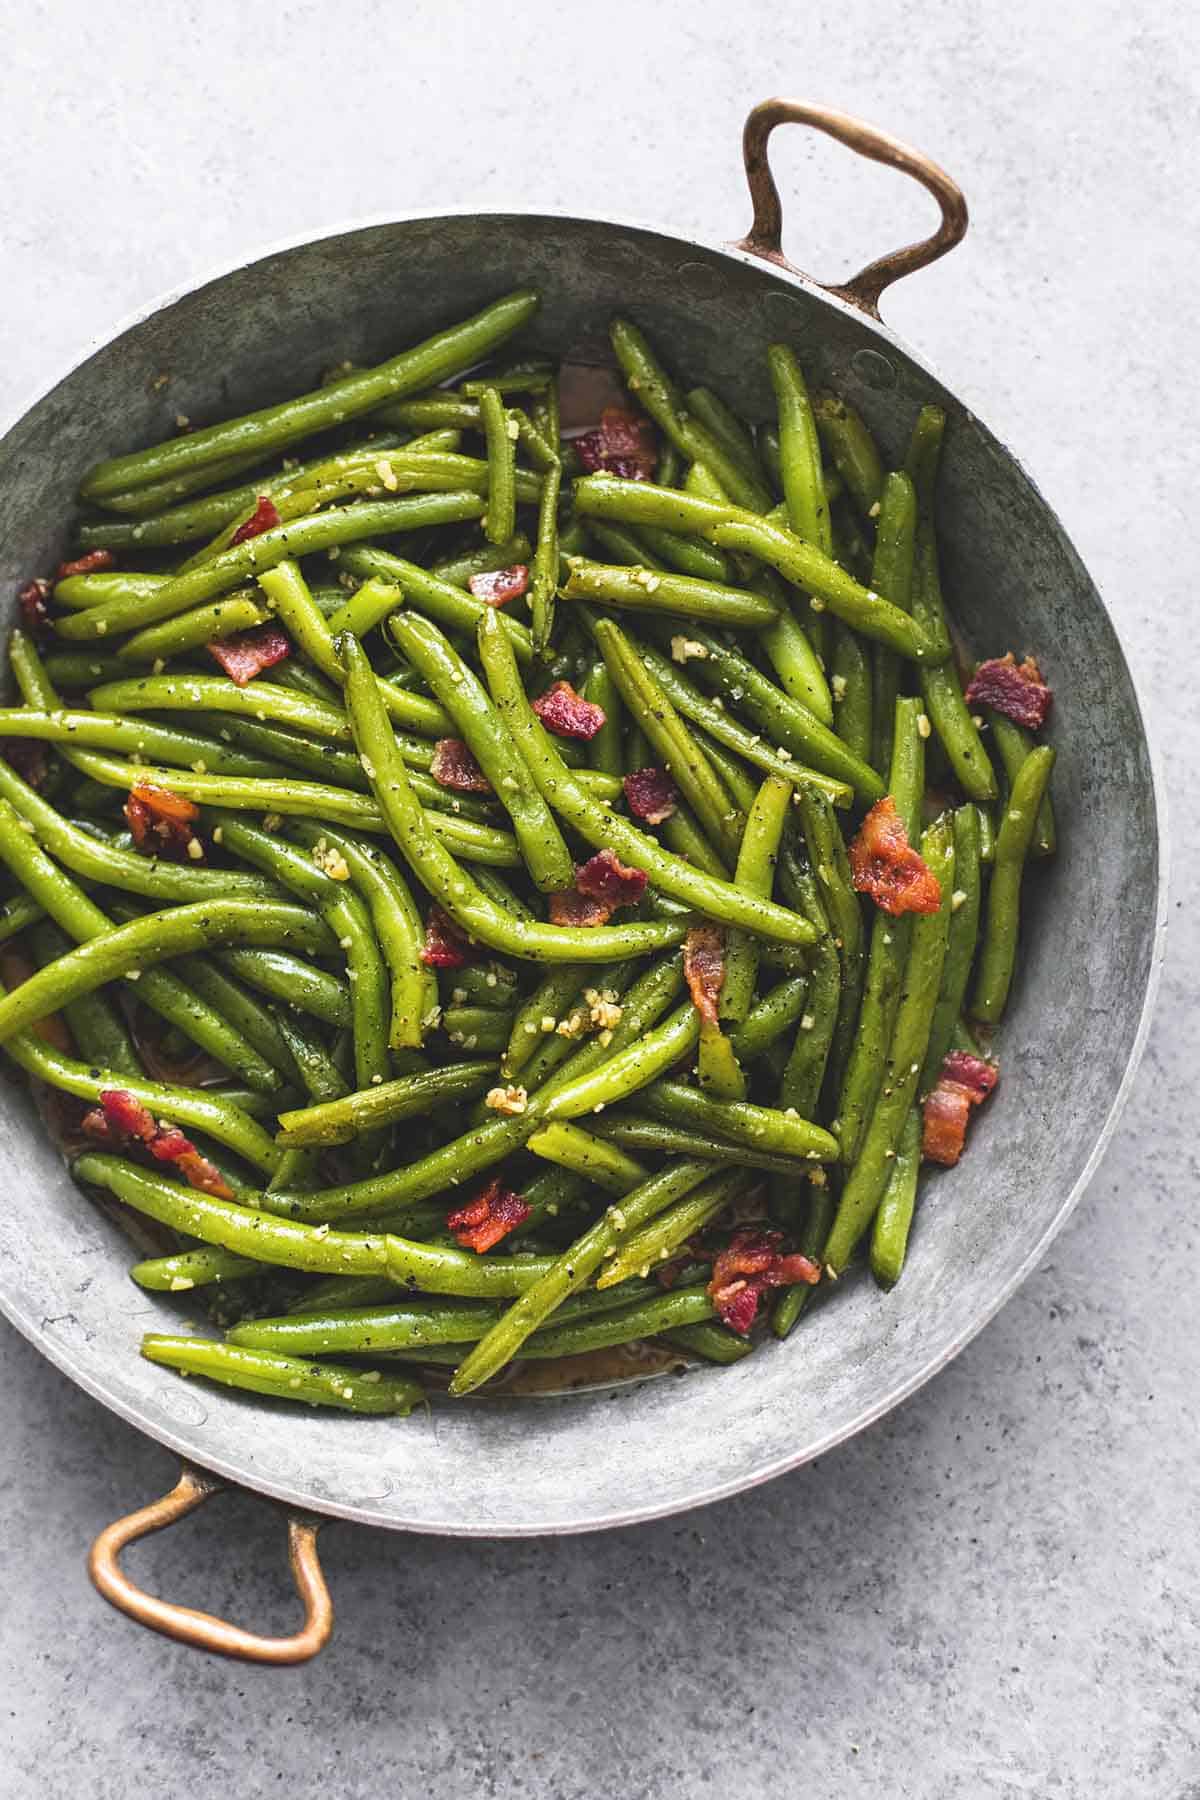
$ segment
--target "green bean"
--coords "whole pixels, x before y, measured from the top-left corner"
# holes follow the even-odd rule
[[[864,976],[863,923],[859,899],[853,888],[845,846],[831,807],[822,795],[810,790],[800,791],[799,808],[810,859],[841,960],[841,978],[837,1020],[829,1053],[831,1079],[840,1085],[853,1042]]]
[[[128,638],[118,648],[117,655],[124,661],[158,663],[263,623],[269,617],[267,607],[248,594],[228,596],[186,611],[158,625],[148,627]]]
[[[768,349],[767,360],[777,402],[782,483],[792,531],[832,559],[833,547],[828,503],[825,491],[816,427],[805,381],[793,351],[787,345],[775,344]]]
[[[742,894],[730,884],[697,872],[662,850],[653,839],[591,800],[572,776],[525,699],[511,651],[501,633],[485,619],[480,631],[480,655],[492,695],[507,721],[539,787],[549,804],[594,848],[611,847],[622,860],[642,870],[666,894],[723,922],[740,925],[761,935],[797,944],[812,941],[812,927],[783,908]],[[599,927],[586,934],[593,939],[609,928]]]
[[[919,1096],[928,1093],[936,1082],[960,1014],[977,945],[982,889],[979,849],[979,809],[969,803],[956,809],[953,818],[955,857],[955,883],[946,954],[927,1052],[918,1087]]]
[[[750,1008],[741,1024],[732,1034],[733,1048],[743,1066],[757,1059],[781,1036],[799,1021],[804,1012],[809,985],[808,976],[800,975],[786,977],[760,997]]]
[[[74,1163],[76,1179],[111,1190],[120,1200],[171,1228],[263,1263],[319,1273],[377,1275],[387,1271],[384,1237],[314,1228],[235,1201],[220,1200],[107,1154],[87,1152]]]
[[[514,1355],[514,1362],[542,1359],[559,1360],[658,1335],[671,1336],[673,1327],[682,1331],[711,1321],[714,1306],[703,1286],[691,1286],[600,1313],[551,1326],[532,1335]],[[449,1348],[437,1347],[425,1350],[395,1352],[395,1361],[453,1365],[462,1352]]]
[[[388,1273],[397,1286],[434,1294],[454,1295],[469,1298],[510,1298],[521,1294],[541,1280],[554,1266],[555,1258],[525,1253],[509,1256],[479,1253],[414,1241],[389,1232],[386,1239]]]
[[[355,591],[347,596],[343,590],[336,590],[342,595],[339,604],[324,616],[325,629],[330,638],[346,630],[362,640],[401,603],[394,584],[371,576]],[[319,591],[310,588],[309,593],[320,609]]]
[[[886,592],[903,611],[911,610],[916,521],[916,496],[910,477],[902,472],[892,472],[884,480],[879,505],[871,580],[874,590]],[[895,704],[899,693],[900,663],[893,653],[881,644],[871,646],[872,668],[872,764],[882,775],[891,765]]]
[[[325,1104],[337,1099],[348,1091],[348,1083],[317,1033],[290,1008],[280,1007],[275,1016],[278,1027],[294,1062],[303,1088],[314,1103]],[[282,1172],[287,1153],[280,1160],[278,1186],[290,1185],[290,1180],[285,1180]]]
[[[623,743],[624,710],[619,691],[602,659],[591,664],[581,690],[584,698],[601,708],[606,720],[590,743],[589,752],[593,770],[604,772],[618,779],[624,774]]]
[[[756,482],[761,481],[763,472],[754,439],[749,429],[732,409],[711,389],[698,385],[687,392],[686,401],[689,414],[703,425],[722,445],[731,458],[736,461],[747,479]],[[661,467],[658,472],[661,485],[669,485],[662,479]]]
[[[90,688],[100,680],[117,678],[128,671],[116,656],[101,656],[94,652],[52,652],[44,660],[43,667],[48,678],[57,687],[65,689]]]
[[[117,600],[141,600],[159,593],[170,583],[171,577],[163,574],[109,570],[103,570],[62,579],[54,584],[54,596],[56,603],[74,610],[88,609]]]
[[[702,1188],[683,1197],[638,1230],[625,1238],[614,1256],[606,1262],[596,1280],[597,1289],[603,1291],[632,1278],[646,1278],[656,1264],[667,1261],[692,1237],[714,1221],[736,1196],[719,1191],[714,1194]]]
[[[813,716],[804,706],[792,700],[740,654],[700,627],[693,627],[694,640],[704,652],[695,659],[699,674],[749,713],[759,727],[778,741],[791,757],[798,757],[807,765],[851,787],[858,797],[869,804],[882,796],[883,784],[864,756]]]
[[[568,1122],[556,1121],[542,1128],[528,1142],[527,1148],[541,1158],[583,1176],[607,1192],[619,1195],[629,1192],[647,1179],[649,1172],[645,1165],[615,1146]]]
[[[687,412],[681,395],[662,369],[642,333],[630,321],[614,319],[610,331],[613,348],[631,392],[683,457],[706,464],[738,505],[763,513],[772,502],[761,477],[744,472],[738,461],[728,454],[722,442],[704,423]]]
[[[529,1091],[552,1092],[554,1087],[588,1074],[641,1039],[656,1026],[670,1005],[677,999],[684,987],[681,959],[677,953],[659,959],[633,980],[634,964],[613,965],[604,973],[602,994],[615,993],[620,1001],[620,1016],[607,1043],[601,1041],[604,1033],[576,1045],[569,1037],[554,1034],[546,1038],[525,1069],[525,1083]]]
[[[233,899],[187,904],[153,914],[89,939],[49,968],[39,971],[0,1004],[0,1043],[19,1030],[111,980],[136,976],[157,962],[193,950],[206,950],[233,943],[272,944],[289,940],[309,949],[325,949],[328,943],[324,927],[296,906]]]
[[[0,708],[0,737],[30,737],[64,746],[84,744],[125,753],[137,762],[152,754],[166,761],[191,764],[199,760],[220,773],[268,775],[279,772],[276,766],[260,758],[241,756],[215,741],[192,732],[137,719],[119,717],[104,711],[70,710],[45,711],[29,707]],[[131,771],[131,781],[136,778],[136,771]]]
[[[915,1107],[910,1109],[901,1132],[890,1174],[874,1219],[870,1249],[870,1266],[877,1282],[884,1288],[893,1286],[902,1272],[915,1204],[921,1157],[921,1115]]]
[[[75,1047],[88,1064],[112,1070],[121,1075],[140,1077],[145,1071],[119,1014],[102,992],[98,992],[78,999],[63,1011]],[[70,940],[51,919],[43,918],[30,932],[30,943],[39,966],[44,966],[70,950]]]
[[[587,965],[569,962],[550,967],[514,1015],[507,1045],[501,1059],[501,1071],[506,1081],[515,1081],[532,1057],[544,1035],[555,1032],[559,1023],[581,991],[587,976]]]
[[[106,495],[96,501],[104,510],[134,516],[148,516],[189,496],[211,488],[219,482],[228,480],[261,462],[261,453],[254,451],[235,456],[155,482],[150,482],[126,491]]]
[[[261,678],[242,688],[224,675],[191,674],[138,676],[96,686],[88,697],[96,711],[115,714],[183,711],[243,715],[263,721],[268,720],[339,742],[350,742],[350,732],[344,711]],[[430,720],[431,733],[446,729],[448,720]],[[136,731],[136,721],[126,722]]]
[[[910,952],[880,1093],[843,1190],[825,1252],[825,1264],[832,1275],[839,1276],[874,1216],[890,1176],[896,1148],[916,1092],[919,1073],[924,1060],[938,994],[950,920],[954,869],[952,823],[945,817],[928,828],[921,839],[921,856],[940,882],[942,899],[937,913],[914,915]]]
[[[696,734],[708,758],[728,789],[738,810],[748,813],[754,802],[760,786],[758,767],[747,768],[738,755],[701,728]],[[680,711],[697,723],[693,714],[682,701],[691,702],[692,696],[702,706],[706,703],[700,692],[676,676],[671,685],[677,689],[673,700]],[[661,682],[660,661],[653,664]],[[780,771],[769,769],[765,773],[772,774]],[[668,671],[672,671],[672,665],[667,664]],[[780,770],[787,766],[781,763]]]
[[[29,894],[19,893],[0,902],[0,942],[6,942],[46,916],[44,910]]]
[[[988,890],[986,916],[971,1007],[972,1017],[995,1025],[1003,1015],[1012,979],[1019,928],[1021,882],[1026,861],[1037,829],[1038,812],[1048,784],[1056,754],[1050,746],[1041,746],[1030,753],[1019,769],[1012,784],[996,838],[994,864]]]
[[[304,736],[286,726],[278,726],[225,713],[209,714],[201,712],[195,716],[196,722],[224,743],[233,743],[260,754],[274,763],[281,774],[292,768],[337,785],[366,790],[366,781],[357,758],[348,747],[342,748],[326,740]],[[434,754],[431,740],[396,734],[409,765],[419,770],[427,770]]]
[[[494,1078],[494,1063],[468,1062],[375,1085],[323,1104],[280,1113],[277,1142],[286,1148],[343,1144],[352,1141],[358,1133],[424,1114],[444,1101],[475,1095]]]
[[[432,392],[418,394],[402,400],[389,402],[372,410],[372,420],[390,427],[420,430],[451,428],[478,431],[482,428],[478,403],[436,387]]]
[[[595,1135],[629,1152],[672,1157],[681,1156],[787,1176],[790,1181],[796,1180],[796,1162],[792,1157],[717,1139],[709,1132],[676,1125],[622,1108],[592,1122],[589,1128]]]
[[[996,749],[1005,773],[1007,784],[1011,787],[1021,766],[1035,746],[1032,733],[991,708],[986,708],[985,713]],[[1036,856],[1053,855],[1056,848],[1056,829],[1051,799],[1047,789],[1040,805],[1031,851]]]
[[[777,1154],[818,1161],[837,1161],[840,1153],[836,1140],[821,1127],[786,1111],[742,1102],[718,1102],[680,1082],[663,1079],[656,1082],[642,1094],[640,1104],[653,1117],[696,1130],[708,1132],[728,1142]]]
[[[420,1048],[425,1022],[438,1003],[436,977],[420,960],[425,928],[411,895],[393,861],[375,845],[362,842],[349,834],[300,820],[296,827],[297,834],[310,849],[324,837],[330,849],[344,857],[352,882],[368,906],[381,949],[390,972],[391,994],[391,1023],[389,1042],[391,1049]]]
[[[342,979],[289,953],[268,949],[237,949],[219,952],[218,962],[253,988],[328,1024],[346,1029],[351,1023],[351,1002],[349,986]]]
[[[624,953],[636,953],[680,941],[680,927],[665,923],[570,928],[514,919],[489,899],[434,837],[412,791],[404,765],[394,745],[369,663],[357,641],[347,636],[338,641],[348,669],[347,700],[358,749],[383,815],[415,874],[454,921],[482,944],[528,961],[559,960],[609,961]],[[493,629],[494,639],[507,647],[507,642],[497,624]]]
[[[786,580],[810,593],[825,608],[868,637],[887,644],[903,656],[924,664],[937,654],[913,619],[883,596],[865,588],[811,544],[781,526],[771,524],[750,511],[642,482],[631,482],[609,475],[589,475],[576,483],[575,503],[583,519],[611,520],[637,526],[648,524],[694,533],[723,549],[749,554],[775,567]]]
[[[441,1024],[450,1042],[463,1050],[497,1059],[507,1044],[509,1033],[509,1017],[487,1008],[451,1005],[444,1010]]]
[[[872,674],[867,652],[851,630],[838,621],[833,634],[832,681],[834,696],[834,729],[850,752],[869,765],[872,753]]]
[[[737,1335],[724,1326],[710,1321],[703,1321],[692,1325],[676,1327],[661,1334],[666,1342],[706,1361],[722,1365],[732,1364],[753,1353],[754,1346],[750,1341]]]
[[[791,784],[770,776],[763,783],[748,816],[733,880],[741,890],[769,899],[774,885],[775,864],[792,797]],[[727,940],[725,952],[725,973],[719,1001],[719,1016],[734,1032],[744,1024],[750,1009],[758,979],[759,955],[757,940],[743,932],[735,932]]]
[[[478,517],[483,503],[479,496],[469,492],[451,492],[363,502],[290,520],[220,552],[207,562],[175,577],[143,598],[118,599],[57,620],[55,629],[61,638],[89,640],[154,624],[220,595],[289,559],[383,535]]]
[[[658,574],[644,569],[631,569],[582,560],[573,561],[568,579],[562,591],[564,598],[599,602],[611,607],[664,614],[674,618],[699,619],[712,624],[755,630],[778,621],[779,606],[767,599],[741,589],[671,573]]]
[[[744,822],[733,808],[723,784],[652,673],[648,671],[621,628],[611,620],[597,619],[591,628],[608,670],[632,716],[636,717],[658,758],[670,772],[705,836],[732,867],[736,860]]]
[[[466,588],[471,576],[508,568],[520,564],[527,564],[531,553],[531,546],[527,537],[518,533],[504,544],[496,545],[487,544],[433,564],[431,570],[422,572],[444,583],[460,588]]]
[[[179,1292],[261,1272],[262,1265],[253,1260],[224,1250],[206,1247],[173,1255],[144,1260],[131,1268],[130,1275],[137,1285],[149,1291]]]
[[[621,537],[634,553],[631,557],[620,553],[614,560],[619,564],[642,563],[653,568],[676,571],[681,575],[719,584],[728,584],[731,577],[729,560],[720,552],[694,538],[672,531],[646,526],[636,534],[618,534],[618,543],[624,548]],[[604,537],[598,532],[598,541],[604,543]]]
[[[478,400],[487,389],[492,388],[499,393],[540,393],[553,383],[555,374],[554,365],[546,361],[522,360],[491,374],[458,383],[458,391],[466,397]]]
[[[465,740],[509,816],[528,872],[536,887],[551,894],[571,887],[575,878],[573,858],[547,804],[535,786],[507,726],[478,677],[434,623],[415,614],[399,613],[391,621],[391,635],[404,654],[416,667]]]
[[[818,1264],[823,1260],[826,1243],[834,1214],[834,1196],[829,1181],[817,1182],[815,1170],[810,1180],[804,1221],[797,1238],[797,1249]],[[771,1328],[773,1335],[780,1339],[787,1337],[814,1293],[814,1286],[808,1283],[795,1283],[777,1294],[771,1313]],[[776,1189],[773,1185],[772,1201],[776,1198]]]
[[[881,1085],[884,1059],[891,1038],[910,945],[912,915],[899,916],[877,909],[873,919],[861,1006],[837,1105],[837,1134],[847,1161],[852,1162]],[[918,727],[921,703],[915,699],[897,699],[896,712],[889,791],[910,843],[918,838],[925,783],[924,741]]]
[[[478,394],[479,413],[487,452],[487,512],[482,522],[486,536],[492,543],[502,543],[511,538],[515,528],[515,470],[514,443],[509,428],[509,417],[499,390],[486,384]]]
[[[527,665],[533,658],[532,640],[528,629],[501,609],[495,609],[454,585],[449,579],[439,579],[436,574],[372,545],[360,545],[342,554],[341,565],[355,575],[375,575],[398,586],[406,599],[447,631],[472,632],[485,615],[498,615],[503,630],[511,642],[519,660]]]
[[[353,829],[385,834],[388,828],[384,815],[371,797],[328,785],[288,779],[265,780],[205,775],[148,766],[138,770],[139,780],[172,789],[178,795],[227,810],[307,817],[317,815]],[[511,835],[450,813],[422,813],[423,826],[439,845],[445,844],[473,861],[507,867],[519,866],[519,852]],[[128,768],[116,760],[96,755],[91,761],[99,778],[117,787],[128,786]]]
[[[545,478],[539,509],[537,536],[531,569],[530,606],[533,646],[536,655],[545,658],[549,653],[560,567],[560,539],[558,525],[558,513],[561,485],[561,465],[556,458]]]
[[[149,449],[105,461],[91,469],[81,485],[81,494],[91,501],[251,451],[263,455],[286,447],[318,431],[383,405],[468,367],[529,320],[538,307],[537,295],[521,290],[502,299],[451,330],[440,332],[375,368],[356,372],[337,384]]]
[[[511,1017],[517,1007],[519,983],[516,972],[500,962],[493,960],[486,963],[476,963],[447,973],[446,979],[452,984],[452,998],[456,1004],[470,1004]]]
[[[873,437],[859,414],[844,401],[828,392],[814,396],[813,411],[817,430],[848,492],[863,517],[875,517],[873,509],[880,503],[885,484],[883,464]]]
[[[304,1289],[300,1296],[292,1300],[287,1309],[287,1316],[330,1313],[350,1308],[374,1307],[395,1300],[395,1286],[387,1275],[377,1276],[332,1276]],[[431,1307],[439,1303],[428,1301],[419,1304]]]
[[[791,700],[807,708],[821,725],[832,726],[834,713],[832,696],[819,658],[803,628],[791,611],[786,609],[781,611],[775,622],[761,634],[762,648],[773,668],[781,686]]]
[[[547,1119],[570,1119],[597,1111],[650,1085],[696,1046],[699,1030],[699,1016],[689,1000],[657,1027],[620,1050],[612,1051],[604,1061],[584,1071],[569,1068],[537,1093],[534,1103]]]
[[[993,808],[977,805],[976,810],[978,819],[980,846],[979,854],[981,863],[989,866],[994,863],[995,855],[996,823]]]
[[[176,1369],[186,1375],[197,1375],[227,1386],[314,1405],[324,1405],[355,1413],[406,1416],[426,1398],[419,1383],[406,1377],[315,1362],[196,1337],[145,1334],[140,1354],[151,1362]]]

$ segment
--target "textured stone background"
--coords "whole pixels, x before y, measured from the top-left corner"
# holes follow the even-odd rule
[[[197,1658],[105,1611],[86,1585],[82,1555],[97,1526],[172,1482],[170,1459],[73,1389],[7,1328],[0,1327],[0,1789],[11,1800],[104,1799],[174,1789],[209,1796],[529,1795],[532,1800],[634,1800],[699,1794],[1194,1800],[1200,1795],[1195,1154],[1195,854],[1179,842],[1167,975],[1150,1050],[1116,1145],[1052,1256],[986,1333],[899,1414],[822,1462],[750,1495],[680,1520],[582,1540],[474,1546],[331,1528],[323,1549],[341,1620],[331,1651],[309,1668],[274,1674]],[[851,0],[824,12],[757,1],[502,7],[429,0],[349,6],[77,2],[11,13],[3,62],[0,411],[7,413],[151,295],[287,236],[361,215],[473,201],[637,215],[721,239],[746,226],[737,137],[748,106],[773,91],[809,95],[871,117],[941,157],[966,187],[974,223],[963,249],[892,296],[888,318],[1019,451],[1066,519],[1119,624],[1169,766],[1190,776],[1197,714],[1184,558],[1196,485],[1193,293],[1198,31],[1191,6],[930,0],[918,10]],[[925,226],[926,203],[896,178],[794,135],[777,156],[796,260],[832,273]],[[291,1617],[278,1522],[269,1508],[236,1496],[136,1557],[163,1591],[277,1630]],[[1175,839],[1195,829],[1189,783],[1176,783]]]

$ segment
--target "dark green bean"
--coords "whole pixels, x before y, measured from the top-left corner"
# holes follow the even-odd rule
[[[286,1148],[350,1143],[358,1133],[426,1113],[433,1107],[456,1097],[473,1096],[494,1080],[495,1065],[489,1062],[469,1062],[374,1085],[323,1104],[280,1113],[277,1142]]]
[[[902,472],[892,472],[885,478],[879,503],[871,585],[878,591],[886,592],[903,611],[911,610],[916,524],[916,496],[910,477]],[[871,646],[872,671],[872,763],[882,775],[889,769],[892,755],[892,735],[900,678],[900,661],[884,645]]]
[[[862,910],[853,886],[844,842],[831,807],[826,799],[815,791],[803,790],[800,795],[799,809],[810,860],[841,960],[841,979],[837,1021],[829,1054],[831,1081],[840,1086],[854,1038],[865,971]]]
[[[1035,746],[1032,734],[993,709],[987,707],[984,712],[1010,789],[1021,766]],[[1048,789],[1042,799],[1031,849],[1035,856],[1053,855],[1056,848],[1056,827],[1050,795]]]
[[[825,1129],[788,1111],[741,1102],[720,1102],[678,1081],[661,1080],[646,1088],[639,1103],[650,1115],[751,1148],[808,1160],[834,1162],[841,1156],[837,1142]]]
[[[64,1016],[76,1048],[89,1065],[111,1070],[121,1075],[139,1077],[145,1072],[119,1013],[101,991],[80,998],[64,1009]],[[29,940],[39,966],[44,966],[70,950],[70,940],[51,919],[44,918],[30,930]]]
[[[955,856],[955,884],[947,946],[939,993],[917,1094],[926,1095],[935,1084],[960,1015],[977,946],[982,886],[979,847],[979,809],[969,803],[956,809],[953,820]]]
[[[874,1219],[870,1249],[870,1266],[877,1282],[885,1288],[893,1286],[902,1272],[915,1204],[921,1157],[921,1115],[914,1106],[909,1112],[903,1126],[890,1173]]]
[[[485,534],[492,543],[506,542],[512,537],[515,527],[515,472],[514,439],[510,434],[508,413],[498,388],[485,384],[477,395],[479,412],[487,453],[487,512],[482,522]]]
[[[849,494],[864,518],[877,517],[873,509],[880,503],[885,483],[883,464],[873,437],[859,414],[844,401],[824,391],[814,396],[813,411],[816,428]]]
[[[534,653],[543,658],[549,654],[560,568],[560,542],[558,515],[561,484],[561,466],[556,458],[545,478],[539,509],[537,537],[531,570],[530,608]]]
[[[987,895],[986,914],[971,1009],[974,1018],[995,1025],[1003,1015],[1013,974],[1019,928],[1021,884],[1025,863],[1037,829],[1038,813],[1056,757],[1053,748],[1041,745],[1024,760],[1013,782],[996,837],[994,862]]]

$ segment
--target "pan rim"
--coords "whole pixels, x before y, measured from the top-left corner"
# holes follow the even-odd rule
[[[801,1449],[670,1499],[590,1516],[528,1522],[514,1519],[480,1522],[412,1520],[368,1502],[352,1503],[316,1496],[283,1482],[249,1475],[230,1458],[205,1452],[185,1431],[145,1421],[134,1404],[113,1393],[69,1345],[50,1336],[0,1284],[0,1312],[50,1362],[108,1410],[151,1439],[234,1484],[290,1506],[351,1522],[424,1535],[469,1538],[519,1538],[572,1535],[651,1522],[733,1497],[825,1455],[889,1413],[945,1368],[991,1321],[1033,1271],[1082,1198],[1112,1140],[1126,1106],[1144,1054],[1162,974],[1170,868],[1166,788],[1162,758],[1129,659],[1102,595],[1092,582],[1132,693],[1146,754],[1155,829],[1156,878],[1152,951],[1137,1023],[1124,1071],[1080,1173],[1027,1255],[975,1317],[917,1367],[847,1419]],[[350,221],[326,232],[302,232],[179,284],[127,313],[108,333],[92,335],[80,355],[9,415],[0,431],[0,450],[26,417],[97,354],[168,307],[225,278],[286,253],[383,228],[466,218],[577,223],[648,235],[733,261],[768,275],[785,288],[799,288],[857,322],[937,379],[928,361],[890,329],[807,276],[729,244],[714,244],[650,221],[540,207],[535,209],[456,206],[389,213]],[[1001,445],[1040,500],[1040,490],[1017,455]]]

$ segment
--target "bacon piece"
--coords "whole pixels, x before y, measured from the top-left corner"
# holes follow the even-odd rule
[[[649,824],[658,825],[673,815],[678,807],[678,792],[672,777],[664,768],[650,766],[625,775],[622,784],[629,810],[636,817]]]
[[[736,1232],[725,1249],[719,1252],[713,1263],[708,1292],[722,1321],[741,1335],[746,1335],[754,1323],[762,1294],[772,1288],[803,1283],[814,1285],[820,1280],[820,1265],[801,1253],[783,1253],[781,1232],[746,1228]]]
[[[56,571],[55,582],[74,576],[84,575],[112,568],[115,558],[109,549],[96,549],[78,558],[60,563]]]
[[[963,1052],[952,1052],[944,1058],[937,1083],[923,1103],[922,1155],[927,1159],[949,1167],[957,1163],[965,1145],[965,1135],[972,1107],[981,1104],[996,1085],[999,1073],[995,1065]]]
[[[1037,731],[1044,724],[1052,699],[1052,690],[1044,682],[1036,658],[1028,657],[1019,666],[1010,651],[1004,658],[987,660],[979,665],[966,690],[965,699],[971,704],[985,704],[1016,723]]]
[[[887,795],[870,808],[848,852],[855,890],[868,893],[881,909],[896,916],[908,912],[929,913],[937,911],[941,900],[940,883],[910,843],[892,797]]]
[[[21,589],[17,596],[24,627],[35,638],[44,638],[51,632],[52,624],[49,602],[51,583],[43,578],[37,578]]]
[[[497,1176],[471,1201],[447,1214],[447,1227],[462,1247],[483,1254],[530,1217],[531,1209],[521,1196],[504,1186],[502,1178]]]
[[[419,960],[427,966],[451,969],[465,967],[473,958],[473,953],[467,940],[454,923],[440,907],[432,906],[427,916],[425,939]]]
[[[239,687],[244,687],[258,674],[288,658],[292,647],[286,634],[276,625],[268,622],[219,641],[210,642],[206,648],[224,671]]]
[[[718,999],[725,980],[725,938],[720,928],[711,924],[689,927],[684,946],[684,974],[696,1009],[707,1024],[716,1024],[718,1016]]]
[[[281,517],[274,503],[268,495],[258,495],[254,512],[234,533],[229,541],[229,548],[260,535],[281,523]]]
[[[525,594],[529,584],[529,570],[526,564],[516,564],[504,569],[487,571],[474,574],[468,578],[468,589],[474,597],[489,606],[498,607]]]
[[[176,1125],[157,1124],[148,1110],[128,1090],[106,1089],[100,1093],[101,1107],[87,1112],[82,1121],[82,1130],[94,1140],[118,1147],[141,1147],[156,1161],[173,1165],[191,1186],[219,1198],[232,1199],[235,1195],[214,1164],[204,1156]]]
[[[30,787],[38,791],[42,788],[49,770],[49,760],[45,744],[39,740],[27,738],[14,738],[3,741],[3,757]]]
[[[575,888],[552,894],[549,899],[549,921],[557,926],[578,927],[592,927],[606,924],[611,916],[612,909],[605,901],[581,894]]]
[[[443,738],[436,741],[430,772],[433,778],[443,787],[460,792],[489,794],[493,792],[491,784],[479,765],[473,753],[465,741],[457,738]]]
[[[556,735],[583,740],[593,739],[606,723],[606,715],[602,707],[583,698],[568,681],[558,680],[544,694],[532,701],[532,709],[545,727]]]
[[[148,783],[138,783],[132,788],[124,810],[136,847],[150,854],[198,861],[202,859],[191,846],[201,847],[192,826],[200,814],[197,805],[168,789]]]
[[[581,894],[606,903],[612,911],[636,904],[644,894],[648,880],[646,872],[623,865],[611,849],[605,847],[576,870],[576,890]]]
[[[603,409],[599,426],[575,440],[575,448],[585,469],[590,472],[603,471],[631,480],[649,480],[653,474],[657,463],[657,451],[652,426],[641,416],[617,407]]]

